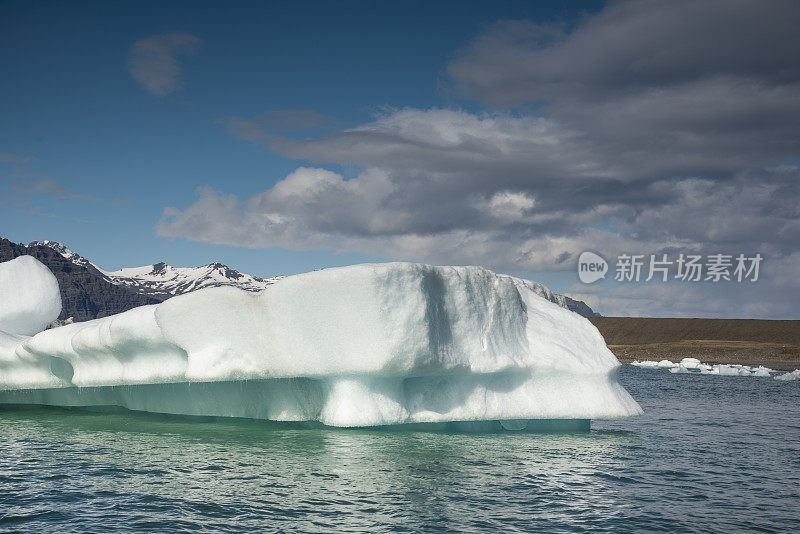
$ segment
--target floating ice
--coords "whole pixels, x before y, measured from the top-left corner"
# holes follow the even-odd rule
[[[738,364],[718,364],[712,365],[704,363],[695,358],[683,358],[679,363],[675,363],[668,360],[663,360],[659,362],[651,361],[634,361],[630,365],[650,369],[669,369],[670,372],[676,374],[695,374],[731,376],[770,377],[775,371],[769,368],[762,366],[754,367]]]
[[[24,255],[0,264],[0,331],[11,334],[32,335],[43,330],[60,315],[62,306],[58,283],[55,277],[46,266],[31,256]]]
[[[670,372],[675,373],[681,373],[683,374],[688,373],[715,374],[713,371],[712,366],[701,362],[695,358],[683,358],[680,363],[676,364],[666,360],[659,361],[659,368],[669,368]]]
[[[800,368],[795,370],[775,377],[776,380],[785,381],[800,381]]]
[[[713,374],[718,374],[721,376],[751,376],[752,374],[749,367],[744,366],[720,364],[718,365],[714,365],[713,367],[717,372]]]
[[[772,370],[768,368],[763,366],[759,366],[758,368],[752,369],[754,378],[755,377],[770,377],[771,375]]]
[[[360,426],[457,421],[511,421],[505,425],[520,426],[519,420],[608,418],[641,414],[641,408],[617,382],[618,363],[591,322],[536,295],[523,281],[476,267],[435,267],[417,264],[391,263],[358,265],[288,277],[256,294],[229,287],[201,290],[110,317],[54,328],[27,339],[0,338],[0,402],[72,405],[117,405],[133,409],[178,414],[235,416],[290,421],[316,421],[335,426]]]
[[[647,360],[645,361],[635,361],[631,362],[631,365],[645,368],[654,369],[666,369],[678,367],[679,364],[672,362],[668,360],[662,360],[658,362],[654,361]]]

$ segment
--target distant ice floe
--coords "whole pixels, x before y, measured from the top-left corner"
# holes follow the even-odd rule
[[[478,267],[440,267],[406,263],[358,265],[286,277],[257,294],[231,287],[203,289],[105,318],[66,325],[23,337],[32,330],[0,332],[0,403],[76,406],[115,406],[160,413],[241,417],[287,421],[311,421],[342,427],[428,423],[501,421],[504,428],[524,428],[529,420],[583,420],[639,415],[643,411],[616,379],[619,363],[591,322],[539,296],[526,281],[496,274]],[[40,316],[41,330],[58,314],[55,308]]]
[[[800,381],[800,369],[797,369],[791,372],[776,376],[775,379],[782,381]]]
[[[695,358],[684,358],[677,363],[668,360],[654,361],[633,361],[630,365],[648,369],[668,369],[671,373],[680,374],[695,374],[729,376],[756,377],[770,377],[778,371],[762,366],[754,367],[738,364],[706,364]],[[800,380],[800,369],[784,375],[775,376],[775,379],[787,381]]]

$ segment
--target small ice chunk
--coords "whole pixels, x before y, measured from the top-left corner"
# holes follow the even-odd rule
[[[787,381],[800,381],[800,369],[793,370],[795,371],[776,376],[774,380]]]
[[[759,366],[759,367],[753,370],[753,376],[758,377],[770,377],[771,375],[772,370],[768,368],[763,366]]]
[[[698,369],[701,364],[700,360],[695,358],[683,358],[679,365],[687,369]]]
[[[643,361],[635,361],[631,362],[631,365],[643,368],[652,369],[666,369],[678,367],[678,364],[672,362],[668,360],[662,360],[658,362],[649,360]]]
[[[704,371],[710,371],[711,366],[701,363],[697,358],[683,358],[677,366],[670,369],[670,372],[678,374],[695,373],[705,374]]]
[[[719,364],[714,366],[720,376],[751,376],[751,372],[749,367],[736,364]]]

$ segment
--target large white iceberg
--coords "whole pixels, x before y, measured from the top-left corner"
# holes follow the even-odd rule
[[[43,330],[61,314],[62,304],[57,280],[48,268],[32,256],[24,255],[8,261],[0,263],[0,331],[10,334],[32,335]]]
[[[442,267],[405,263],[355,265],[288,277],[256,294],[229,287],[211,288],[175,297],[157,305],[140,307],[118,315],[48,330],[30,338],[0,337],[0,402],[76,405],[115,405],[137,410],[193,415],[233,416],[286,421],[315,421],[334,426],[364,426],[457,421],[492,421],[611,418],[641,414],[640,407],[617,381],[618,361],[591,322],[538,296],[523,281],[476,267]]]

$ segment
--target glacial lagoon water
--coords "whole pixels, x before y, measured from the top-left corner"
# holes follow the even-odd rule
[[[0,531],[230,531],[493,532],[497,531],[600,532],[668,531],[672,532],[795,531],[800,523],[800,383],[783,383],[767,378],[682,375],[623,366],[619,380],[645,409],[644,417],[611,421],[593,421],[590,431],[539,433],[477,433],[303,428],[242,420],[199,419],[128,412],[108,413],[65,409],[0,406]]]

